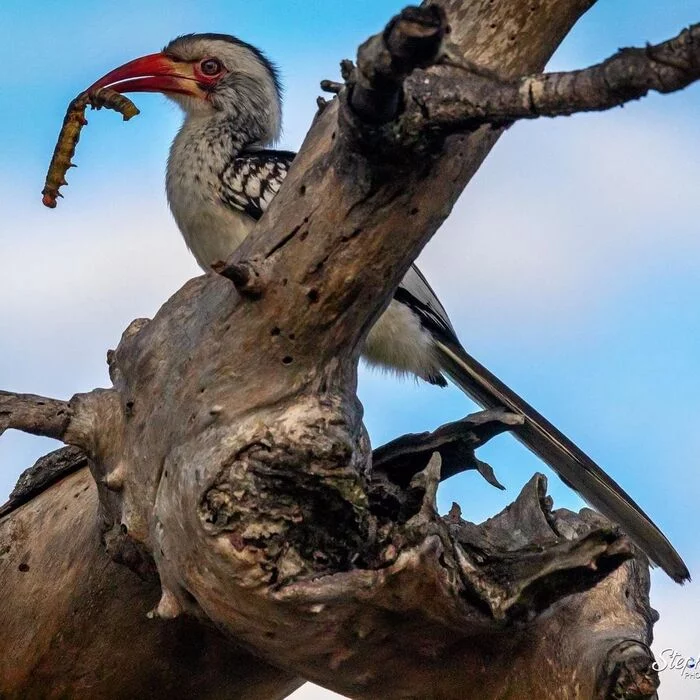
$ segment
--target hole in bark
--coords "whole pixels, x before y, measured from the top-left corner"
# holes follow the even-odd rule
[[[331,140],[335,140],[336,136],[336,132],[334,131],[331,136]]]
[[[410,216],[414,216],[418,214],[420,210],[416,206],[409,211]]]
[[[288,337],[289,337],[290,340],[295,340],[295,336],[296,337],[294,333],[290,333]]]
[[[301,196],[304,196],[306,192],[306,186],[302,184],[299,190]]]
[[[28,572],[30,569],[29,565],[25,563],[21,563],[18,567],[18,570],[21,572]]]
[[[300,241],[304,241],[308,236],[308,230],[304,230],[300,235]]]
[[[630,596],[630,589],[628,588],[626,588],[625,593],[625,598],[629,598]]]
[[[122,523],[120,526],[120,531],[121,529],[122,534],[126,535],[128,532],[128,528],[126,524]]]
[[[319,298],[319,293],[317,289],[313,288],[308,291],[307,296],[311,304],[318,302]]]
[[[275,326],[275,327],[272,328],[270,332],[271,336],[276,336],[280,335],[281,331],[281,329],[280,328]]]
[[[286,365],[288,365],[292,363],[293,362],[293,358],[290,356],[286,356],[282,359],[282,363]]]
[[[282,282],[282,286],[287,286],[288,282],[288,280],[287,278],[283,278]]]
[[[169,477],[168,476],[168,472],[169,471],[165,470],[164,475],[165,478]]]

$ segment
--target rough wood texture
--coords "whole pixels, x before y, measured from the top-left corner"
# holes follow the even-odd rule
[[[268,665],[235,646],[217,631],[188,618],[167,622],[147,618],[147,613],[157,602],[161,591],[156,575],[143,579],[110,558],[99,538],[97,488],[87,468],[68,476],[0,521],[0,590],[4,591],[0,614],[0,694],[4,700],[86,698],[134,699],[139,697],[268,700],[284,697],[303,682]]]
[[[69,404],[63,401],[30,394],[17,394],[10,392],[0,391],[0,437],[7,428],[12,428],[31,433],[59,439],[63,439],[71,418],[71,412]]]
[[[700,79],[700,23],[683,30],[678,36],[660,44],[643,48],[626,48],[600,64],[585,69],[568,72],[537,74],[509,80],[465,61],[461,66],[450,61],[449,56],[444,62],[449,68],[423,77],[411,90],[412,104],[403,118],[409,133],[413,130],[411,124],[415,117],[419,125],[428,119],[435,129],[446,133],[473,129],[482,124],[507,126],[518,120],[569,115],[579,112],[606,110],[645,96],[651,91],[666,93],[677,91]],[[461,70],[462,76],[457,80],[455,70]],[[411,117],[411,109],[415,109],[419,116]]]
[[[22,472],[16,485],[5,504],[0,507],[0,518],[10,513],[68,475],[87,466],[87,458],[81,450],[75,447],[65,447],[41,457],[31,468]]]
[[[255,232],[218,272],[190,281],[163,306],[153,320],[134,321],[109,359],[113,388],[73,397],[62,439],[86,451],[98,492],[89,509],[77,507],[64,481],[8,515],[1,525],[11,533],[22,527],[23,548],[41,561],[35,580],[4,568],[12,598],[0,634],[32,637],[15,660],[23,672],[3,692],[20,696],[59,634],[52,618],[63,619],[86,598],[78,594],[93,581],[104,597],[84,615],[86,628],[75,641],[75,655],[114,614],[99,607],[112,604],[131,619],[129,642],[137,635],[147,596],[123,583],[132,574],[107,562],[98,542],[98,528],[109,555],[149,580],[156,572],[163,592],[154,613],[163,619],[186,615],[215,625],[243,646],[283,670],[270,679],[266,666],[247,660],[239,670],[252,694],[269,682],[268,698],[306,677],[356,698],[558,698],[574,698],[651,697],[656,683],[648,647],[652,622],[646,562],[623,536],[593,514],[552,513],[537,475],[507,512],[479,527],[461,521],[455,508],[446,520],[435,513],[435,492],[441,476],[441,457],[435,453],[424,468],[407,458],[408,481],[394,458],[391,469],[372,471],[371,451],[355,392],[358,348],[407,268],[442,222],[502,131],[488,126],[444,139],[412,114],[412,132],[395,128],[390,100],[378,106],[379,119],[365,120],[367,104],[354,111],[351,88],[320,113],[279,195]],[[591,0],[444,0],[452,52],[507,79],[538,71]],[[406,105],[423,78],[455,68],[440,66],[412,72],[400,86]],[[168,646],[145,635],[142,656],[171,659]],[[362,54],[357,62],[368,81],[365,94],[378,87]],[[438,433],[416,441],[424,466],[429,449]],[[46,533],[37,534],[49,511],[56,520]],[[96,575],[86,553],[103,563],[104,573]],[[47,594],[48,583],[65,580],[53,597]],[[84,472],[67,478],[89,489]],[[130,665],[122,641],[118,666]],[[467,440],[436,444],[446,452]],[[106,648],[120,642],[105,629]],[[22,422],[36,430],[36,415]],[[30,609],[40,623],[27,625]],[[237,675],[227,693],[236,697]],[[10,402],[6,414],[22,416]],[[51,415],[46,430],[57,431]]]

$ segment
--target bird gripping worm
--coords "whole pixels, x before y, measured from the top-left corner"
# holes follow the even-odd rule
[[[93,109],[99,109],[105,107],[121,113],[125,121],[140,113],[137,107],[127,98],[121,94],[108,88],[104,88],[94,93],[82,92],[69,104],[47,174],[44,188],[42,192],[44,205],[50,208],[56,208],[57,198],[62,196],[59,190],[61,186],[68,185],[65,178],[67,171],[70,167],[75,167],[71,160],[75,153],[76,146],[79,140],[81,130],[87,123],[85,116],[85,111],[88,105]]]

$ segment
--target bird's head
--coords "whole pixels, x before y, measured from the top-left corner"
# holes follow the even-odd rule
[[[204,33],[184,35],[173,40],[160,52],[135,59],[109,72],[90,87],[89,93],[107,87],[120,92],[161,92],[179,104],[188,117],[212,117],[221,114],[238,118],[242,115],[253,116],[261,121],[261,140],[272,141],[278,137],[281,123],[280,86],[277,70],[261,51],[249,44],[229,35]]]

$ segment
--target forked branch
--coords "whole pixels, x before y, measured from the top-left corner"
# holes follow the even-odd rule
[[[442,43],[446,28],[439,23],[445,17],[436,11],[429,33],[424,15],[409,7],[391,23],[383,33],[375,35],[359,48],[357,67],[349,78],[349,104],[357,116],[369,123],[383,123],[397,116],[403,95],[404,114],[400,118],[403,136],[431,130],[446,133],[476,129],[479,125],[507,126],[517,120],[571,115],[580,112],[606,110],[643,97],[651,91],[666,93],[681,90],[700,79],[700,24],[692,25],[670,40],[643,48],[625,48],[600,64],[571,72],[540,73],[515,79],[507,79],[490,69],[460,58],[450,46]],[[419,32],[420,40],[428,47],[420,56],[428,57],[430,49],[434,51],[437,65],[415,73],[404,82],[407,64],[403,53],[407,45],[415,46]],[[416,60],[411,68],[420,67],[421,62]]]

